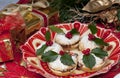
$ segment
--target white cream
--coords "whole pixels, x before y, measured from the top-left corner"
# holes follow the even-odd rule
[[[65,36],[66,33],[68,32],[70,31],[68,31],[64,29],[63,28],[64,33],[57,34],[55,37],[55,41],[60,44],[63,45],[71,45],[79,41],[80,39],[80,35],[73,35],[71,39],[69,39],[66,37]]]
[[[82,37],[79,43],[79,48],[80,50],[84,50],[88,48],[92,50],[93,49],[97,47],[100,47],[93,41],[88,40],[88,35],[86,35]]]
[[[76,55],[72,56],[72,58],[75,64],[71,66],[65,65],[62,63],[61,64],[60,57],[62,56],[59,55],[57,59],[55,61],[48,63],[49,67],[57,71],[68,71],[66,70],[76,68],[77,63],[77,59]]]

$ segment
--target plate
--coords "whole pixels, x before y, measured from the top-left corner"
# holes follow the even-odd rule
[[[97,30],[96,36],[101,38],[106,42],[112,45],[113,46],[111,50],[110,51],[109,57],[108,57],[110,61],[105,67],[100,70],[95,72],[86,72],[78,73],[68,76],[63,76],[61,77],[54,74],[49,68],[46,62],[43,62],[38,59],[35,52],[37,48],[41,43],[41,41],[45,41],[45,36],[46,35],[42,34],[41,30],[43,27],[40,28],[40,30],[30,37],[25,44],[21,46],[21,49],[23,53],[23,58],[27,64],[27,66],[28,70],[38,73],[47,78],[78,78],[93,77],[93,76],[108,72],[113,66],[117,64],[120,57],[120,45],[119,41],[120,42],[118,38],[113,34],[111,30],[102,28],[97,26],[98,32]],[[72,23],[66,23],[54,25],[60,27],[60,28],[64,28],[68,30],[70,30],[74,27],[75,23],[79,23],[80,25],[79,32],[80,36],[84,35],[85,34],[89,31],[88,26],[87,24],[83,24],[79,22],[76,22]],[[54,38],[56,34],[55,32],[51,32],[50,35],[51,33],[51,40],[54,40]],[[47,26],[46,29],[48,29]]]

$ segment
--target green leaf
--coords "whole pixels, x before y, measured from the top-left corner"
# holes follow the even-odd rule
[[[49,52],[45,52],[42,56],[41,59],[42,57],[42,61],[47,62],[52,62],[56,60],[58,56],[58,54],[56,52],[52,51],[47,51]]]
[[[49,26],[49,27],[53,32],[60,33],[64,33],[63,30],[55,26]]]
[[[91,54],[87,55],[84,55],[82,61],[83,59],[83,63],[85,64],[85,66],[91,69],[93,68],[96,63],[95,57]]]
[[[94,55],[100,58],[105,58],[103,57],[108,56],[108,53],[100,48],[96,48],[92,50],[91,53],[96,54]]]
[[[45,49],[47,48],[46,44],[45,43],[42,47],[37,50],[36,54],[38,55],[42,55],[43,54]]]
[[[45,35],[46,40],[49,41],[51,39],[51,35],[49,31],[47,31]]]
[[[88,27],[90,30],[92,34],[96,34],[97,32],[96,24],[94,23],[92,23],[88,25]]]
[[[75,28],[70,31],[70,32],[73,36],[75,34],[79,34],[79,33]]]
[[[103,45],[108,46],[108,43],[104,42],[103,39],[97,38],[96,37],[93,41],[97,44],[99,45]]]
[[[62,55],[60,59],[63,64],[65,65],[72,66],[70,65],[75,64],[71,56],[70,55],[66,53],[67,54]]]
[[[118,19],[120,22],[120,9],[118,9],[117,14]]]

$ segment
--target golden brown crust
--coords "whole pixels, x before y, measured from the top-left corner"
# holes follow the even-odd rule
[[[58,71],[51,69],[50,69],[55,75],[62,76],[66,76],[71,74],[76,68],[73,69],[69,71],[67,71],[61,72],[63,71]]]
[[[66,46],[68,45],[65,46],[61,46],[63,47],[65,51],[67,51],[77,48],[79,44],[77,43],[72,45]]]
[[[94,72],[99,70],[103,68],[106,62],[105,62],[100,65],[96,67],[94,67],[91,69],[87,67],[83,67],[80,69],[86,72]]]

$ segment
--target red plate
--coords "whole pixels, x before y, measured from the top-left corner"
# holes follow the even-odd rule
[[[98,27],[97,26],[98,30],[98,31],[96,35],[101,38],[103,38],[105,42],[109,43],[113,46],[111,50],[111,54],[109,55],[109,59],[111,62],[106,66],[100,70],[99,71],[90,73],[89,71],[89,73],[87,72],[80,73],[68,76],[62,76],[64,77],[57,76],[53,73],[52,72],[49,68],[47,64],[47,63],[40,61],[37,57],[35,53],[36,47],[41,44],[41,41],[45,41],[45,35],[41,33],[41,28],[38,32],[31,36],[23,46],[21,46],[21,49],[23,53],[23,58],[26,62],[27,63],[27,67],[29,70],[40,74],[47,78],[67,78],[65,77],[70,78],[70,77],[73,78],[77,78],[88,77],[86,78],[90,77],[100,74],[108,72],[111,68],[112,67],[117,64],[120,56],[120,46],[119,39],[115,36],[114,35],[111,30]],[[75,26],[73,25],[77,22],[73,23],[67,23],[55,25],[61,28],[66,28],[64,29],[70,30]],[[83,24],[78,22],[76,23],[80,24],[80,28],[79,29],[80,35],[81,35],[85,34],[88,30],[87,26],[88,28],[88,25],[87,24]],[[51,32],[51,36],[52,40],[53,40],[56,34],[57,33]],[[48,29],[47,27],[46,29]]]

